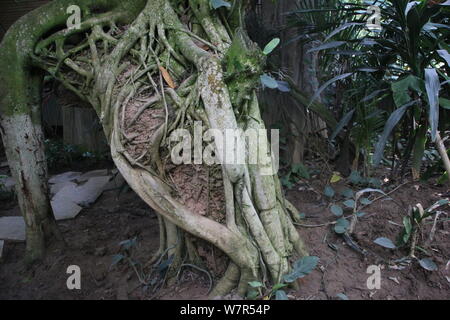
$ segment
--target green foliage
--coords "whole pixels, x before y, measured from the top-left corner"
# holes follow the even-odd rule
[[[296,261],[293,266],[293,271],[290,273],[284,276],[283,279],[286,283],[291,283],[295,281],[300,278],[304,277],[313,271],[317,265],[319,258],[314,256],[306,256]]]
[[[252,281],[248,283],[251,288],[247,294],[247,299],[257,299],[259,296],[265,300],[270,300],[274,295],[276,300],[288,300],[288,297],[283,289],[298,279],[302,278],[306,276],[312,272],[316,267],[319,261],[319,258],[315,256],[305,256],[294,263],[292,267],[292,272],[288,274],[283,277],[283,282],[273,285],[273,287],[269,289],[266,288],[264,284],[258,281]]]
[[[97,153],[91,152],[82,148],[78,146],[64,143],[60,140],[48,139],[44,141],[47,162],[49,169],[54,169],[71,166],[76,162],[81,161],[85,161],[87,165],[93,165],[101,161],[109,159],[109,152],[101,153]]]
[[[340,218],[340,219],[336,221],[336,223],[334,227],[334,231],[338,234],[342,234],[346,232],[347,232],[348,228],[350,225],[350,224],[347,219],[343,218]]]
[[[437,209],[443,206],[448,206],[450,202],[448,199],[443,199],[438,201],[428,208],[424,210],[420,204],[416,205],[411,211],[409,215],[403,217],[403,228],[397,239],[397,246],[390,239],[383,237],[378,238],[373,242],[386,248],[392,249],[396,249],[404,247],[410,243],[411,250],[410,257],[415,258],[414,253],[414,249],[418,249],[421,248],[417,246],[415,236],[421,227],[424,220],[434,215],[438,212]],[[419,260],[419,265],[429,271],[434,271],[438,269],[435,263],[429,258],[424,258]],[[421,251],[427,252],[422,249]]]
[[[362,217],[366,213],[359,211],[364,207],[371,204],[373,202],[367,197],[363,197],[363,195],[371,193],[380,193],[386,195],[382,190],[373,188],[365,188],[355,193],[352,189],[347,188],[340,192],[340,198],[331,186],[326,186],[324,193],[331,201],[335,201],[330,205],[330,210],[336,217],[340,217],[334,224],[334,231],[339,234],[344,234],[349,230],[350,224],[348,220],[349,216],[343,218],[344,211],[352,211],[352,219],[356,219],[358,217]],[[373,178],[362,178],[358,172],[354,171],[347,179],[355,185],[361,184],[363,182],[368,182],[375,185]],[[381,182],[377,181],[377,185],[381,186]]]
[[[310,174],[308,168],[302,164],[296,164],[291,166],[288,172],[280,180],[283,186],[289,189],[290,189],[301,179],[310,179]]]
[[[263,52],[265,55],[269,55],[280,43],[280,39],[279,38],[275,38],[269,42],[264,49]]]
[[[408,0],[376,1],[369,4],[378,6],[381,11],[380,30],[372,31],[367,29],[368,18],[367,3],[360,1],[321,0],[299,1],[299,9],[290,13],[290,25],[299,29],[299,36],[295,40],[309,41],[308,39],[320,40],[320,44],[309,51],[318,53],[327,77],[313,99],[319,96],[329,86],[338,81],[345,92],[340,113],[343,117],[332,136],[334,139],[346,126],[351,128],[351,136],[358,153],[363,153],[365,162],[370,159],[374,141],[385,126],[383,132],[376,145],[372,163],[377,166],[382,159],[384,150],[390,137],[397,134],[397,128],[401,125],[407,135],[406,140],[417,146],[406,150],[402,156],[408,160],[413,154],[414,168],[419,171],[426,141],[427,128],[430,132],[432,142],[438,129],[440,114],[448,107],[449,67],[450,58],[448,41],[450,33],[448,25],[449,7],[448,2],[442,5],[430,4],[426,1],[409,2]]]

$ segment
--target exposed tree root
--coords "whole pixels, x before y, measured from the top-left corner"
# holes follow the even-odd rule
[[[176,129],[187,129],[192,135],[196,130],[196,121],[202,121],[203,129],[216,129],[223,133],[228,129],[265,129],[255,92],[264,62],[264,54],[245,34],[241,17],[246,1],[236,1],[232,10],[219,13],[211,9],[208,0],[172,1],[168,0],[128,1],[141,12],[130,20],[130,13],[123,14],[121,5],[115,2],[108,4],[109,12],[89,16],[88,9],[102,1],[75,0],[70,2],[79,4],[88,16],[79,30],[63,29],[40,39],[29,54],[34,65],[45,70],[94,107],[103,125],[115,164],[133,190],[158,213],[160,226],[160,249],[150,263],[157,263],[170,258],[171,262],[166,275],[168,282],[176,280],[181,268],[188,266],[204,271],[198,251],[198,243],[191,236],[207,241],[219,249],[230,259],[227,270],[211,292],[210,297],[222,296],[237,288],[238,295],[245,296],[249,281],[257,280],[267,283],[278,283],[290,269],[289,259],[295,255],[306,256],[306,250],[292,221],[299,219],[296,210],[284,197],[276,174],[264,175],[263,170],[273,170],[273,163],[248,164],[228,164],[224,161],[225,147],[216,141],[214,153],[221,160],[222,166],[192,165],[174,166],[170,160],[173,145],[170,136]],[[60,7],[68,1],[58,1],[41,9],[53,18],[51,28],[62,25]],[[13,149],[22,142],[12,139],[19,135],[13,128],[17,119],[8,117],[2,123],[12,122],[6,133],[6,145]],[[244,140],[244,136],[238,135],[237,139],[243,143],[245,154],[258,157],[255,150]],[[68,46],[74,35],[81,36],[82,40]],[[258,143],[270,150],[267,139]],[[40,31],[38,39],[46,33]],[[45,195],[45,186],[40,189]],[[7,155],[11,160],[12,151]]]

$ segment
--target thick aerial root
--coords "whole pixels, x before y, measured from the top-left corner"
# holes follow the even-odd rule
[[[245,296],[249,281],[259,280],[265,284],[278,283],[290,269],[289,260],[295,253],[306,256],[306,250],[292,222],[298,215],[292,205],[285,200],[272,163],[252,164],[231,164],[226,160],[224,146],[216,141],[214,151],[221,164],[225,207],[222,217],[203,215],[190,207],[183,199],[166,166],[170,153],[170,133],[177,129],[195,128],[194,121],[201,120],[206,128],[219,130],[222,134],[231,129],[264,129],[255,93],[257,80],[263,71],[264,56],[259,48],[247,38],[243,29],[241,11],[244,1],[236,1],[236,10],[226,17],[211,9],[208,0],[189,0],[189,23],[182,22],[181,10],[174,11],[169,0],[134,1],[133,9],[142,9],[133,22],[124,29],[111,28],[105,32],[104,27],[112,17],[111,26],[131,16],[123,10],[120,1],[113,1],[113,12],[90,18],[83,23],[80,35],[86,34],[86,39],[71,49],[65,46],[66,36],[76,34],[75,30],[60,31],[42,40],[32,55],[32,61],[60,80],[71,90],[91,103],[98,115],[111,148],[112,157],[118,169],[133,190],[158,213],[160,228],[160,248],[151,263],[167,263],[166,281],[170,283],[177,279],[181,269],[189,266],[203,270],[202,261],[192,238],[203,239],[222,251],[230,259],[228,268],[210,296],[224,296],[235,288],[240,296]],[[238,135],[237,139],[245,154],[255,152],[246,142],[244,136]],[[46,220],[33,221],[30,216],[26,223],[39,224]],[[35,160],[42,161],[39,153],[36,159],[28,155],[26,161]],[[35,177],[36,173],[28,172],[37,182],[45,176]],[[15,131],[12,139],[24,138]],[[258,144],[268,148],[267,139]],[[263,175],[261,170],[270,170],[271,174]],[[235,70],[235,66],[243,66],[246,70]],[[55,3],[67,4],[67,0],[59,0]],[[20,171],[16,170],[16,179],[20,179]],[[28,208],[26,204],[21,206],[24,213]],[[84,4],[92,2],[73,0]],[[37,190],[46,191],[44,185]],[[231,152],[240,151],[237,146]]]

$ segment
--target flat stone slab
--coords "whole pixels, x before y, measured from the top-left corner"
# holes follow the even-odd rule
[[[26,237],[25,227],[25,223],[23,218],[18,216],[14,216],[10,217],[0,217],[0,239],[3,240],[21,241],[25,241]]]
[[[60,182],[55,184],[51,184],[50,187],[50,192],[52,196],[53,196],[65,187],[65,186],[70,185],[75,186],[76,188],[77,184],[75,182],[67,181],[65,182]]]
[[[71,184],[64,187],[53,197],[53,201],[71,201],[76,204],[80,206],[85,207],[95,202],[105,189],[105,188],[109,181],[110,177],[108,175],[103,177],[93,177],[89,179],[86,183],[79,185],[73,185]]]
[[[0,240],[0,260],[1,260],[3,253],[4,244],[4,240]]]
[[[76,217],[81,211],[82,207],[79,206],[71,200],[69,199],[59,198],[51,201],[51,204],[55,218],[57,221],[61,220],[72,219]]]
[[[66,172],[52,177],[49,179],[49,183],[52,184],[62,183],[66,182],[70,182],[75,180],[81,176],[83,174],[80,172]]]
[[[0,189],[2,189],[9,192],[14,191],[15,183],[14,179],[12,177],[6,176],[1,176],[0,174]]]
[[[95,177],[110,176],[110,174],[107,169],[102,169],[98,170],[95,170],[87,172],[83,174],[75,180],[79,181],[77,182],[82,182],[87,181],[91,178]]]

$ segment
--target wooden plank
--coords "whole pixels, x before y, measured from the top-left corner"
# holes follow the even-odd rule
[[[106,139],[96,114],[92,108],[74,107],[63,107],[63,137],[64,143],[80,146],[84,150],[91,152],[104,152],[107,148]]]

